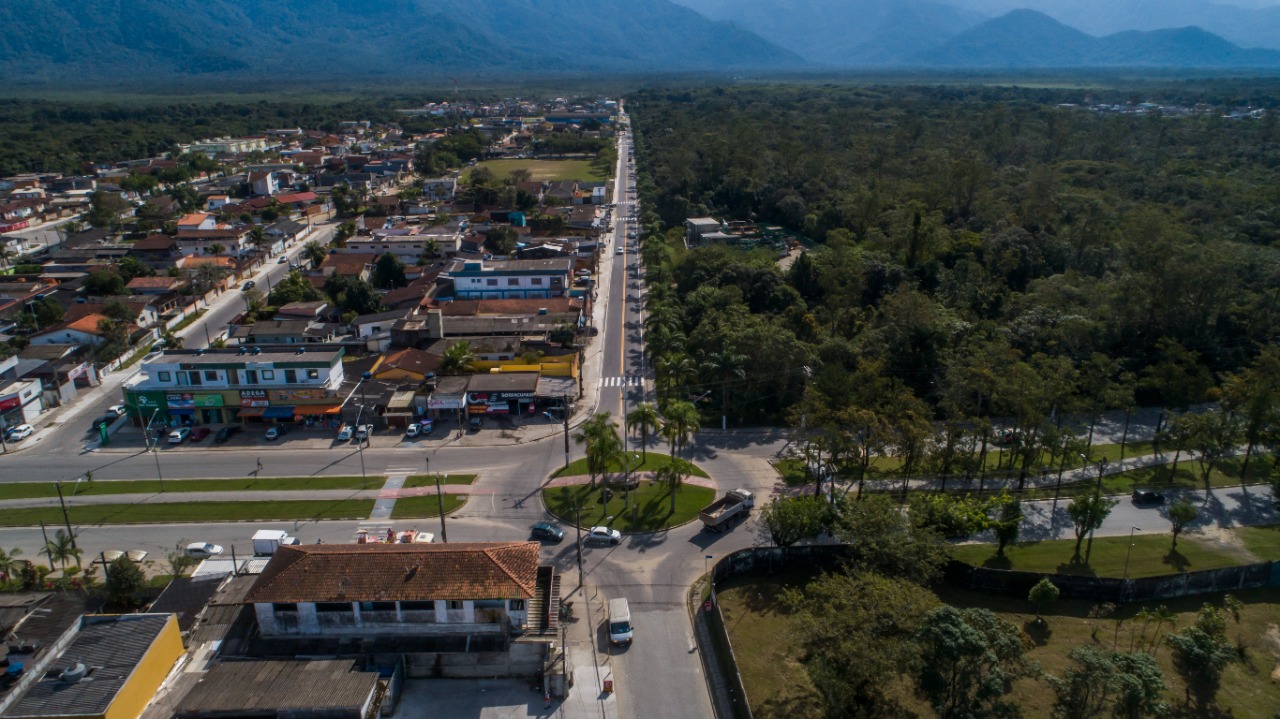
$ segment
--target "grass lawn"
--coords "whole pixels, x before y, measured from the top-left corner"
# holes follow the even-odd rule
[[[569,180],[600,182],[607,180],[610,176],[598,174],[592,169],[590,160],[553,160],[531,159],[502,159],[482,162],[476,166],[490,169],[499,180],[509,176],[513,170],[524,169],[530,171],[530,180],[535,182]],[[465,185],[472,171],[469,167],[462,175],[461,180]]]
[[[440,513],[440,500],[435,496],[416,496],[396,499],[391,518],[398,519],[437,517]],[[467,495],[442,494],[444,509],[446,515],[451,513],[467,502]]]
[[[1017,544],[1007,548],[1003,558],[996,557],[994,544],[970,544],[953,546],[953,558],[978,566],[1000,569],[1119,578],[1123,576],[1129,537],[1095,538],[1089,565],[1071,563],[1075,540],[1058,540]],[[1137,535],[1133,537],[1133,547],[1129,562],[1129,578],[1137,578],[1238,565],[1254,561],[1242,552],[1233,553],[1184,535],[1180,538],[1176,552],[1170,549],[1171,534]],[[1087,538],[1081,549],[1082,557],[1087,547]]]
[[[1274,561],[1280,559],[1280,525],[1268,525],[1270,526],[1240,527],[1231,530],[1240,539],[1248,550],[1257,557],[1259,561]]]
[[[214,491],[237,492],[272,491],[292,491],[346,489],[379,489],[384,481],[381,477],[370,477],[367,483],[359,476],[320,476],[315,477],[283,477],[165,480],[163,489],[165,493],[176,493]],[[96,480],[92,482],[63,482],[63,494],[68,497],[77,496],[127,494],[155,494],[161,491],[159,480]],[[57,492],[54,482],[0,484],[0,500],[57,497]]]
[[[95,505],[70,506],[69,512],[72,523],[81,525],[167,523],[192,523],[216,521],[249,521],[327,519],[356,519],[368,517],[374,505],[374,500],[345,500],[339,501],[307,500],[303,501],[182,502],[176,503]],[[56,525],[62,522],[61,510],[56,507],[9,509],[0,514],[0,526],[37,526],[42,520],[49,525]]]
[[[574,526],[575,513],[573,508],[576,503],[581,505],[581,526],[586,527],[606,524],[625,533],[656,531],[685,523],[696,518],[699,511],[715,499],[715,491],[709,488],[683,484],[676,492],[675,512],[671,513],[671,496],[665,484],[645,480],[637,490],[631,492],[632,509],[627,510],[625,503],[627,493],[615,487],[612,498],[605,504],[601,504],[601,488],[592,489],[585,485],[549,488],[543,491],[543,500],[548,510],[567,525]]]
[[[403,488],[435,487],[435,478],[439,475],[442,485],[469,485],[473,483],[478,476],[474,474],[458,474],[436,475],[413,475],[407,478]]]
[[[646,456],[639,452],[634,451],[630,453],[638,458],[643,456],[643,462],[637,464],[633,462],[632,471],[653,472],[670,463],[671,456],[650,451]],[[570,476],[588,476],[587,462],[585,458],[581,458],[572,462],[568,466],[557,471],[552,475],[553,477]],[[608,471],[612,473],[619,473],[623,471],[623,467],[620,461],[609,466]],[[692,475],[704,478],[708,477],[704,470],[694,465]]]
[[[819,719],[824,716],[821,696],[800,660],[795,625],[777,599],[784,588],[802,586],[810,579],[806,573],[744,576],[720,586],[718,594],[753,713],[759,719]],[[1183,685],[1173,667],[1171,652],[1158,638],[1193,624],[1196,612],[1205,601],[1221,606],[1223,595],[1204,595],[1166,601],[1163,605],[1178,615],[1173,629],[1134,619],[1142,605],[1123,606],[1114,617],[1089,618],[1092,602],[1060,600],[1046,613],[1044,629],[1034,623],[1035,613],[1024,599],[958,589],[943,584],[934,588],[941,600],[956,607],[984,607],[1027,631],[1033,642],[1027,656],[1046,672],[1059,675],[1067,666],[1066,652],[1079,645],[1093,645],[1124,650],[1143,648],[1153,652],[1163,671],[1168,687],[1165,700],[1176,709],[1182,708]],[[1271,719],[1280,701],[1280,683],[1269,678],[1280,656],[1280,605],[1273,589],[1235,592],[1244,605],[1239,622],[1228,620],[1227,637],[1245,648],[1245,661],[1227,666],[1217,699],[1225,715],[1240,719]],[[1054,696],[1044,679],[1026,678],[1015,683],[1012,696],[1027,719],[1050,719]],[[910,682],[904,678],[888,691],[921,717],[936,716],[916,698]]]

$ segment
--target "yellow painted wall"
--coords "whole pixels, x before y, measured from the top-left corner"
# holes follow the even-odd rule
[[[570,356],[570,361],[553,361],[530,364],[524,364],[517,361],[476,361],[470,364],[478,373],[490,372],[495,369],[500,373],[509,372],[539,372],[542,376],[557,377],[569,377],[578,378],[578,363],[575,356]]]
[[[185,651],[175,615],[170,614],[164,627],[111,703],[103,719],[137,719],[154,696],[175,663]]]

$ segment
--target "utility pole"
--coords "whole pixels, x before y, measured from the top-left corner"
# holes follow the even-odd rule
[[[580,500],[575,497],[574,504],[576,533],[577,535],[576,547],[577,565],[579,577],[579,587],[584,586],[584,576],[582,552],[581,522],[580,517],[580,508],[581,510]]]
[[[44,522],[40,519],[40,527],[42,532],[42,536],[44,540],[44,547],[49,563],[50,571],[54,571],[54,562],[48,537]]]
[[[79,550],[75,540],[75,535],[72,529],[69,519],[69,515],[62,490],[60,481],[55,481],[55,487],[57,491],[61,509],[64,519],[64,523],[73,548]],[[80,566],[80,562],[78,552],[76,558],[77,566]]]
[[[447,535],[446,520],[440,481],[440,476],[437,472],[434,476],[440,516],[442,542],[447,544]]]
[[[564,430],[564,451],[565,459],[564,466],[568,468],[570,461],[569,410],[569,402],[568,395],[562,396],[562,410]]]

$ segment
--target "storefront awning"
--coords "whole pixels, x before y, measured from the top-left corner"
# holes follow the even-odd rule
[[[398,391],[393,394],[391,399],[387,404],[387,410],[402,410],[410,407],[413,404],[415,392],[411,391]]]
[[[328,415],[336,415],[341,411],[342,404],[328,404],[326,405],[299,405],[294,408],[295,414],[301,416]]]
[[[258,408],[245,408],[241,409],[238,416],[241,418],[252,417],[262,417],[267,408]]]
[[[273,406],[265,409],[263,416],[266,419],[277,419],[292,418],[294,415],[295,406]]]

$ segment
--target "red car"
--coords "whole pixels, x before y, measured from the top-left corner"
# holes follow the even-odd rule
[[[207,427],[201,426],[192,429],[189,439],[192,441],[200,441],[207,437],[211,434],[211,430]]]

